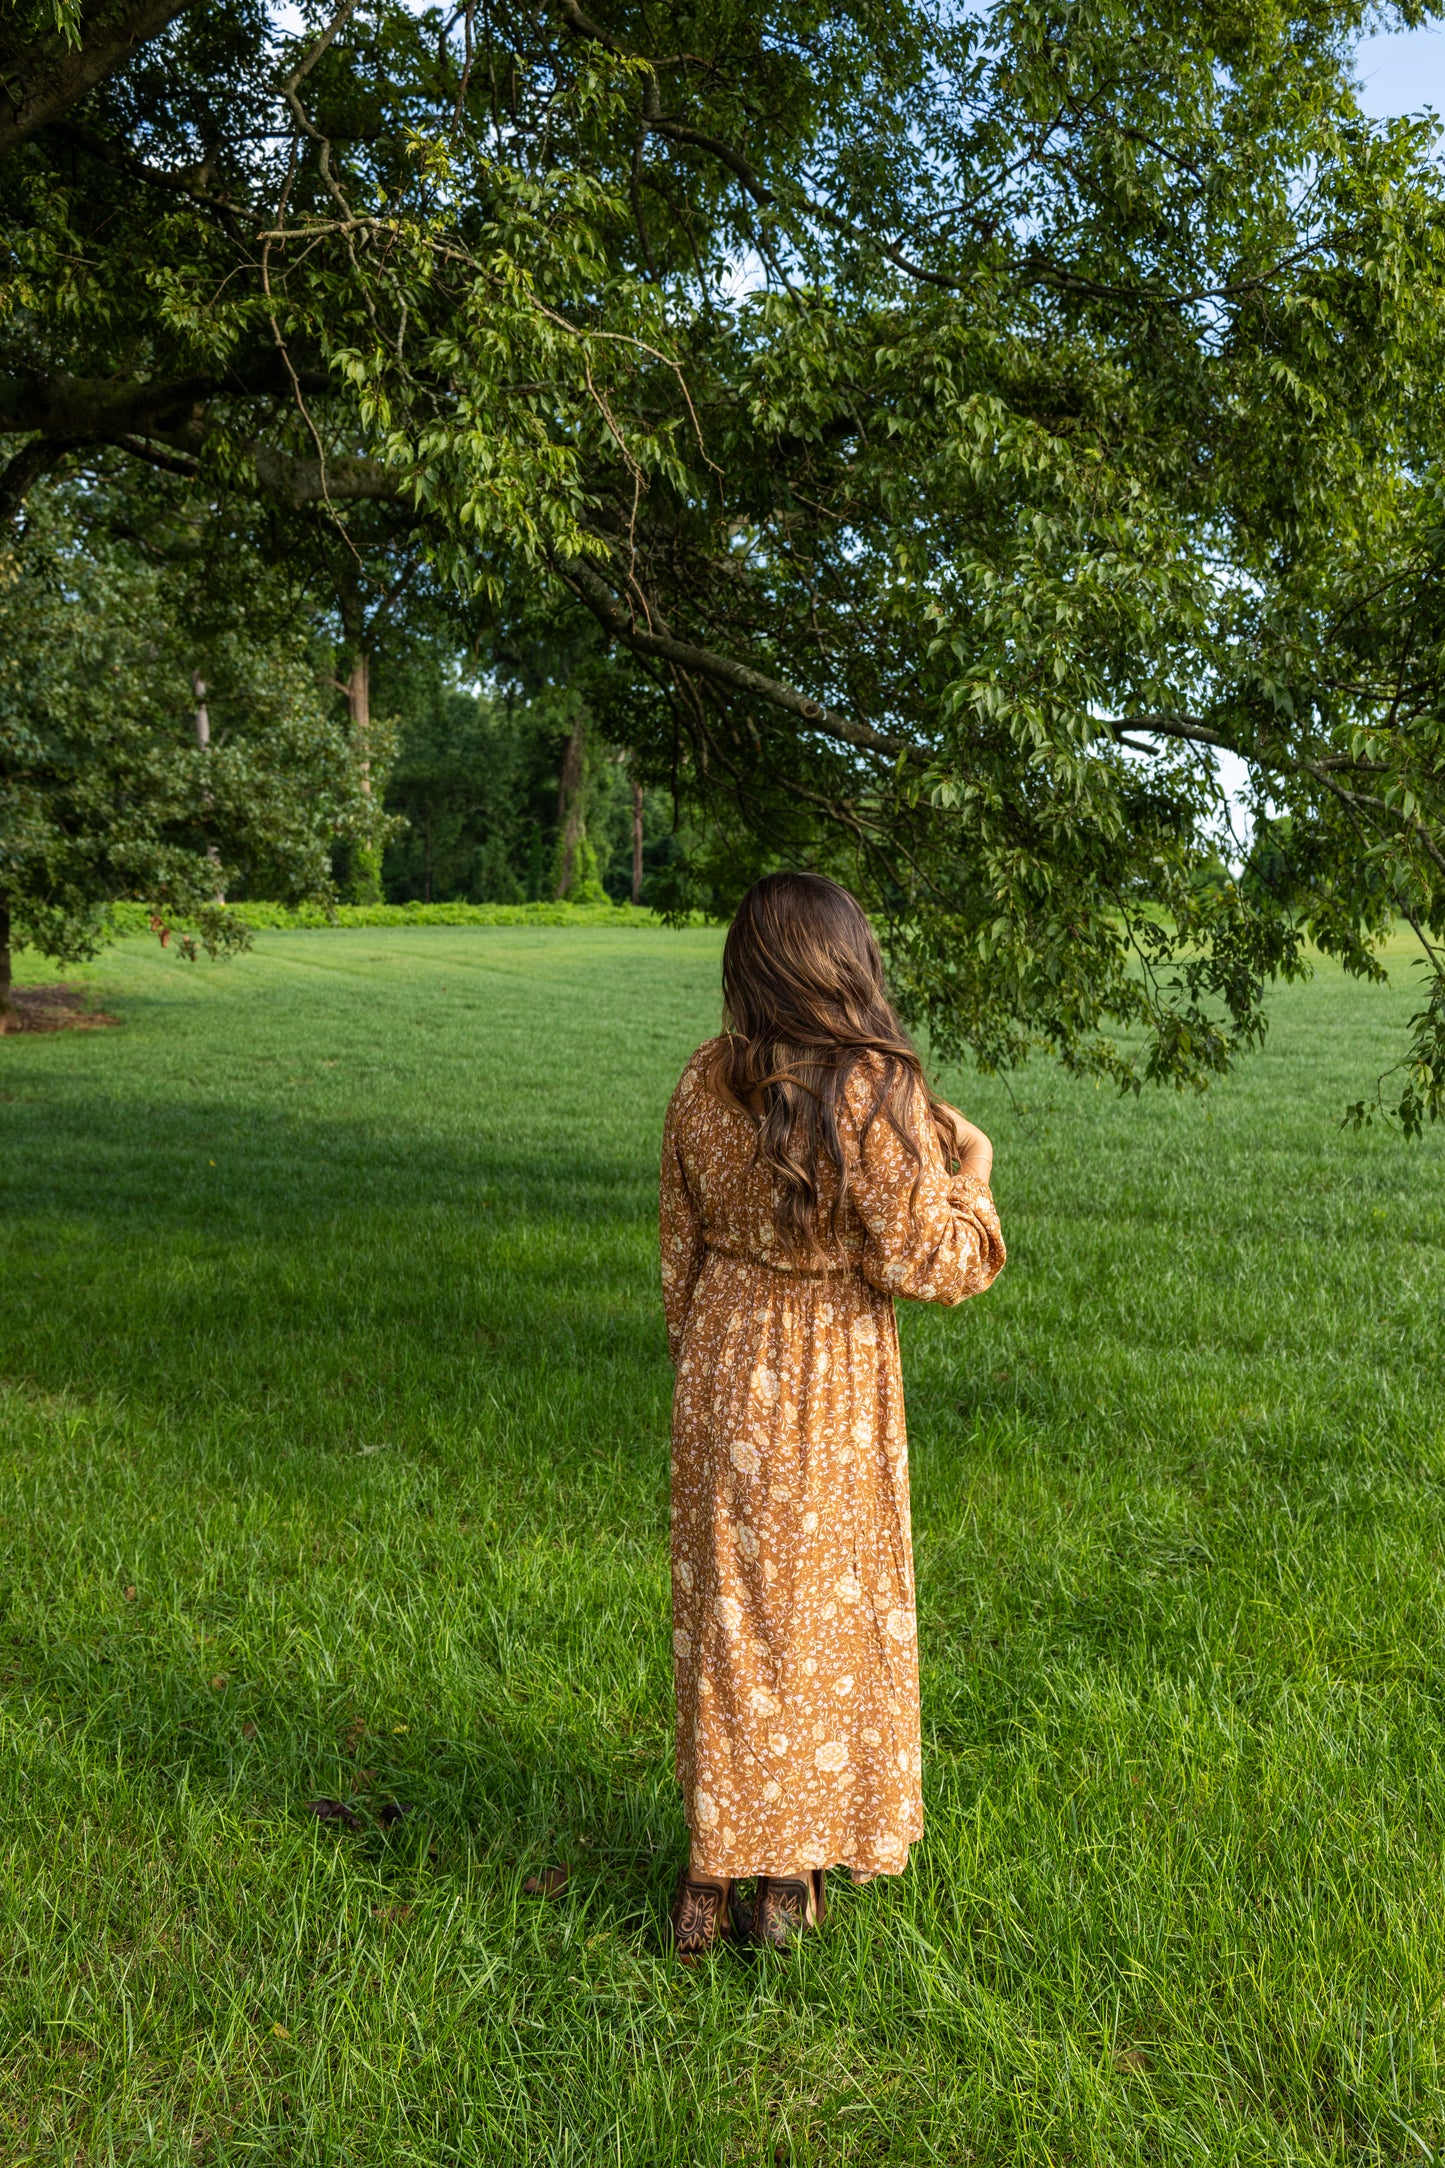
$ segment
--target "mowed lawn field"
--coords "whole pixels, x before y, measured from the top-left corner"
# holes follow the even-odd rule
[[[654,1282],[655,1153],[662,1109],[685,1054],[717,1024],[715,932],[429,929],[270,934],[240,963],[193,967],[131,942],[84,973],[123,1029],[0,1040],[0,2150],[8,2164],[620,2163],[1421,2163],[1445,2154],[1445,1139],[1342,1134],[1337,1117],[1394,1056],[1411,997],[1321,976],[1280,996],[1268,1049],[1210,1099],[1121,1101],[1043,1069],[1002,1085],[941,1078],[994,1135],[1009,1269],[983,1299],[905,1318],[923,1671],[927,1836],[899,1883],[835,1887],[829,1928],[788,1961],[730,1953],[688,1972],[667,1956],[664,1922],[685,1835],[671,1773],[666,1557],[668,1368]],[[526,1876],[568,1865],[561,1895],[525,1897]]]

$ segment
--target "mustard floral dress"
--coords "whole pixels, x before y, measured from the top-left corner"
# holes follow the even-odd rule
[[[883,1116],[864,1128],[876,1081],[867,1056],[854,1069],[840,1126],[848,1180],[839,1226],[843,1257],[829,1271],[801,1271],[777,1255],[770,1178],[754,1165],[755,1127],[744,1111],[717,1098],[706,1077],[714,1040],[690,1060],[667,1111],[661,1174],[661,1268],[669,1341],[676,1372],[672,1441],[672,1573],[678,1766],[696,1871],[722,1876],[783,1875],[843,1862],[860,1872],[900,1872],[922,1825],[918,1673],[903,1393],[893,1296],[955,1304],[990,1285],[1006,1255],[988,1188],[947,1171],[919,1086],[914,1111],[922,1174]]]

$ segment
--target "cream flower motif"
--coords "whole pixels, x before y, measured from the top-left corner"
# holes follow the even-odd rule
[[[859,1448],[865,1448],[871,1443],[874,1433],[873,1425],[867,1414],[860,1414],[854,1421],[852,1428],[853,1441]]]
[[[837,1614],[837,1606],[831,1602],[824,1605],[821,1610],[821,1618],[826,1621],[835,1618]]]
[[[779,1733],[770,1736],[768,1742],[770,1752],[776,1757],[781,1758],[787,1754],[789,1747],[788,1735]]]
[[[757,1473],[760,1467],[760,1458],[756,1449],[745,1440],[734,1440],[729,1446],[729,1457],[734,1467],[744,1474],[753,1475]]]
[[[776,1580],[778,1573],[778,1568],[770,1557],[763,1562],[763,1572],[765,1582],[770,1585]]]
[[[780,1387],[776,1373],[767,1365],[762,1365],[753,1373],[752,1389],[766,1405],[775,1405],[779,1399]]]
[[[855,1681],[852,1674],[843,1674],[834,1680],[834,1692],[845,1697],[853,1692]]]
[[[899,1749],[897,1755],[897,1763],[901,1773],[908,1774],[910,1764],[907,1749]]]
[[[743,1614],[741,1603],[735,1597],[720,1595],[715,1600],[716,1613],[725,1630],[729,1634],[736,1633],[741,1626]]]
[[[672,1641],[674,1652],[678,1658],[685,1661],[691,1654],[691,1637],[685,1629],[678,1628],[673,1631]]]
[[[835,1592],[844,1602],[855,1603],[862,1597],[862,1585],[850,1570],[841,1575],[834,1584]]]
[[[703,1790],[695,1792],[694,1809],[698,1825],[704,1829],[711,1829],[717,1826],[719,1819],[719,1809],[716,1801],[711,1794]]]
[[[790,1502],[793,1494],[790,1485],[784,1481],[778,1481],[772,1485],[772,1496],[777,1500],[784,1503]]]
[[[748,1708],[754,1716],[776,1714],[781,1704],[777,1697],[762,1687],[756,1686],[750,1690],[748,1697]]]
[[[762,1796],[763,1800],[770,1803],[781,1796],[781,1786],[774,1780],[769,1780],[763,1787]]]
[[[821,1771],[836,1771],[846,1767],[849,1757],[846,1743],[840,1740],[830,1740],[819,1746],[816,1750],[814,1757],[815,1766]]]
[[[758,1539],[752,1528],[744,1524],[737,1529],[735,1539],[737,1547],[744,1557],[750,1560],[755,1560],[759,1553]]]
[[[692,1591],[695,1585],[695,1575],[693,1567],[688,1559],[680,1556],[675,1560],[675,1570],[679,1581],[685,1590]]]
[[[872,1837],[870,1841],[877,1855],[884,1858],[895,1858],[904,1848],[902,1840],[893,1832],[881,1832]]]
[[[816,1511],[811,1510],[804,1513],[801,1524],[804,1534],[811,1534],[816,1531],[819,1521],[819,1517]]]
[[[851,1337],[857,1344],[867,1347],[876,1346],[878,1337],[876,1325],[872,1316],[865,1313],[854,1320],[851,1329]]]
[[[817,1661],[811,1657],[807,1657],[803,1662],[801,1667],[806,1676],[814,1676],[818,1669]]]
[[[863,1727],[860,1735],[865,1744],[877,1747],[881,1742],[881,1734],[874,1726]]]
[[[888,1612],[885,1624],[885,1630],[892,1639],[905,1644],[911,1637],[913,1628],[910,1616],[903,1609],[895,1607]]]
[[[731,1827],[724,1825],[722,1832],[722,1839],[725,1847],[731,1849],[736,1841],[736,1833]]]

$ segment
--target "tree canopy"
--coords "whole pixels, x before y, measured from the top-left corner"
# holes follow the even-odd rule
[[[785,859],[837,870],[885,921],[899,990],[939,1044],[1007,1065],[1037,1046],[1119,1082],[1203,1082],[1261,1034],[1269,979],[1302,970],[1310,943],[1369,973],[1379,936],[1403,916],[1417,934],[1426,987],[1392,1106],[1408,1128],[1445,1110],[1445,600],[1437,398],[1445,369],[1443,191],[1426,122],[1368,123],[1356,102],[1352,60],[1369,12],[1353,0],[994,0],[853,0],[845,6],[486,0],[414,12],[392,0],[343,0],[294,32],[256,0],[61,0],[7,30],[0,98],[0,425],[8,516],[57,487],[132,495],[129,529],[149,544],[178,507],[323,590],[358,661],[388,612],[433,611],[486,670],[542,672],[558,653],[601,729],[703,839],[676,870],[674,900],[724,908],[752,873]],[[1220,755],[1237,755],[1252,849],[1230,848]]]

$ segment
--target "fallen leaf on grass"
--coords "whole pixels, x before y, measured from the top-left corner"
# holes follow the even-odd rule
[[[248,1721],[242,1725],[242,1737],[247,1740],[254,1739],[257,1735],[258,1728],[256,1724]]]
[[[223,1674],[217,1674],[212,1677],[210,1684],[212,1690],[218,1692],[224,1691],[228,1684],[228,1677]]]
[[[279,2023],[274,2023],[271,2029],[274,2037],[284,2041],[291,2038],[290,2031]]]
[[[1148,2057],[1139,2049],[1123,2049],[1115,2052],[1112,2059],[1114,2068],[1122,2072],[1145,2072],[1151,2067]]]
[[[310,1802],[306,1810],[321,1822],[340,1822],[353,1829],[358,1829],[364,1826],[361,1816],[345,1803],[336,1799],[322,1798]]]
[[[124,1592],[124,1600],[129,1603],[134,1603],[137,1599],[137,1588],[133,1585],[126,1588]]]
[[[355,1773],[354,1788],[360,1792],[369,1789],[375,1782],[376,1773],[375,1769],[360,1769]]]
[[[384,1803],[378,1811],[378,1819],[382,1827],[391,1828],[415,1811],[411,1806],[393,1800]]]
[[[414,1908],[409,1902],[395,1905],[373,1907],[373,1916],[386,1922],[401,1922],[410,1917]]]
[[[570,1879],[570,1868],[564,1865],[547,1867],[540,1874],[528,1877],[523,1883],[523,1894],[536,1896],[552,1896],[560,1894],[567,1886]]]

